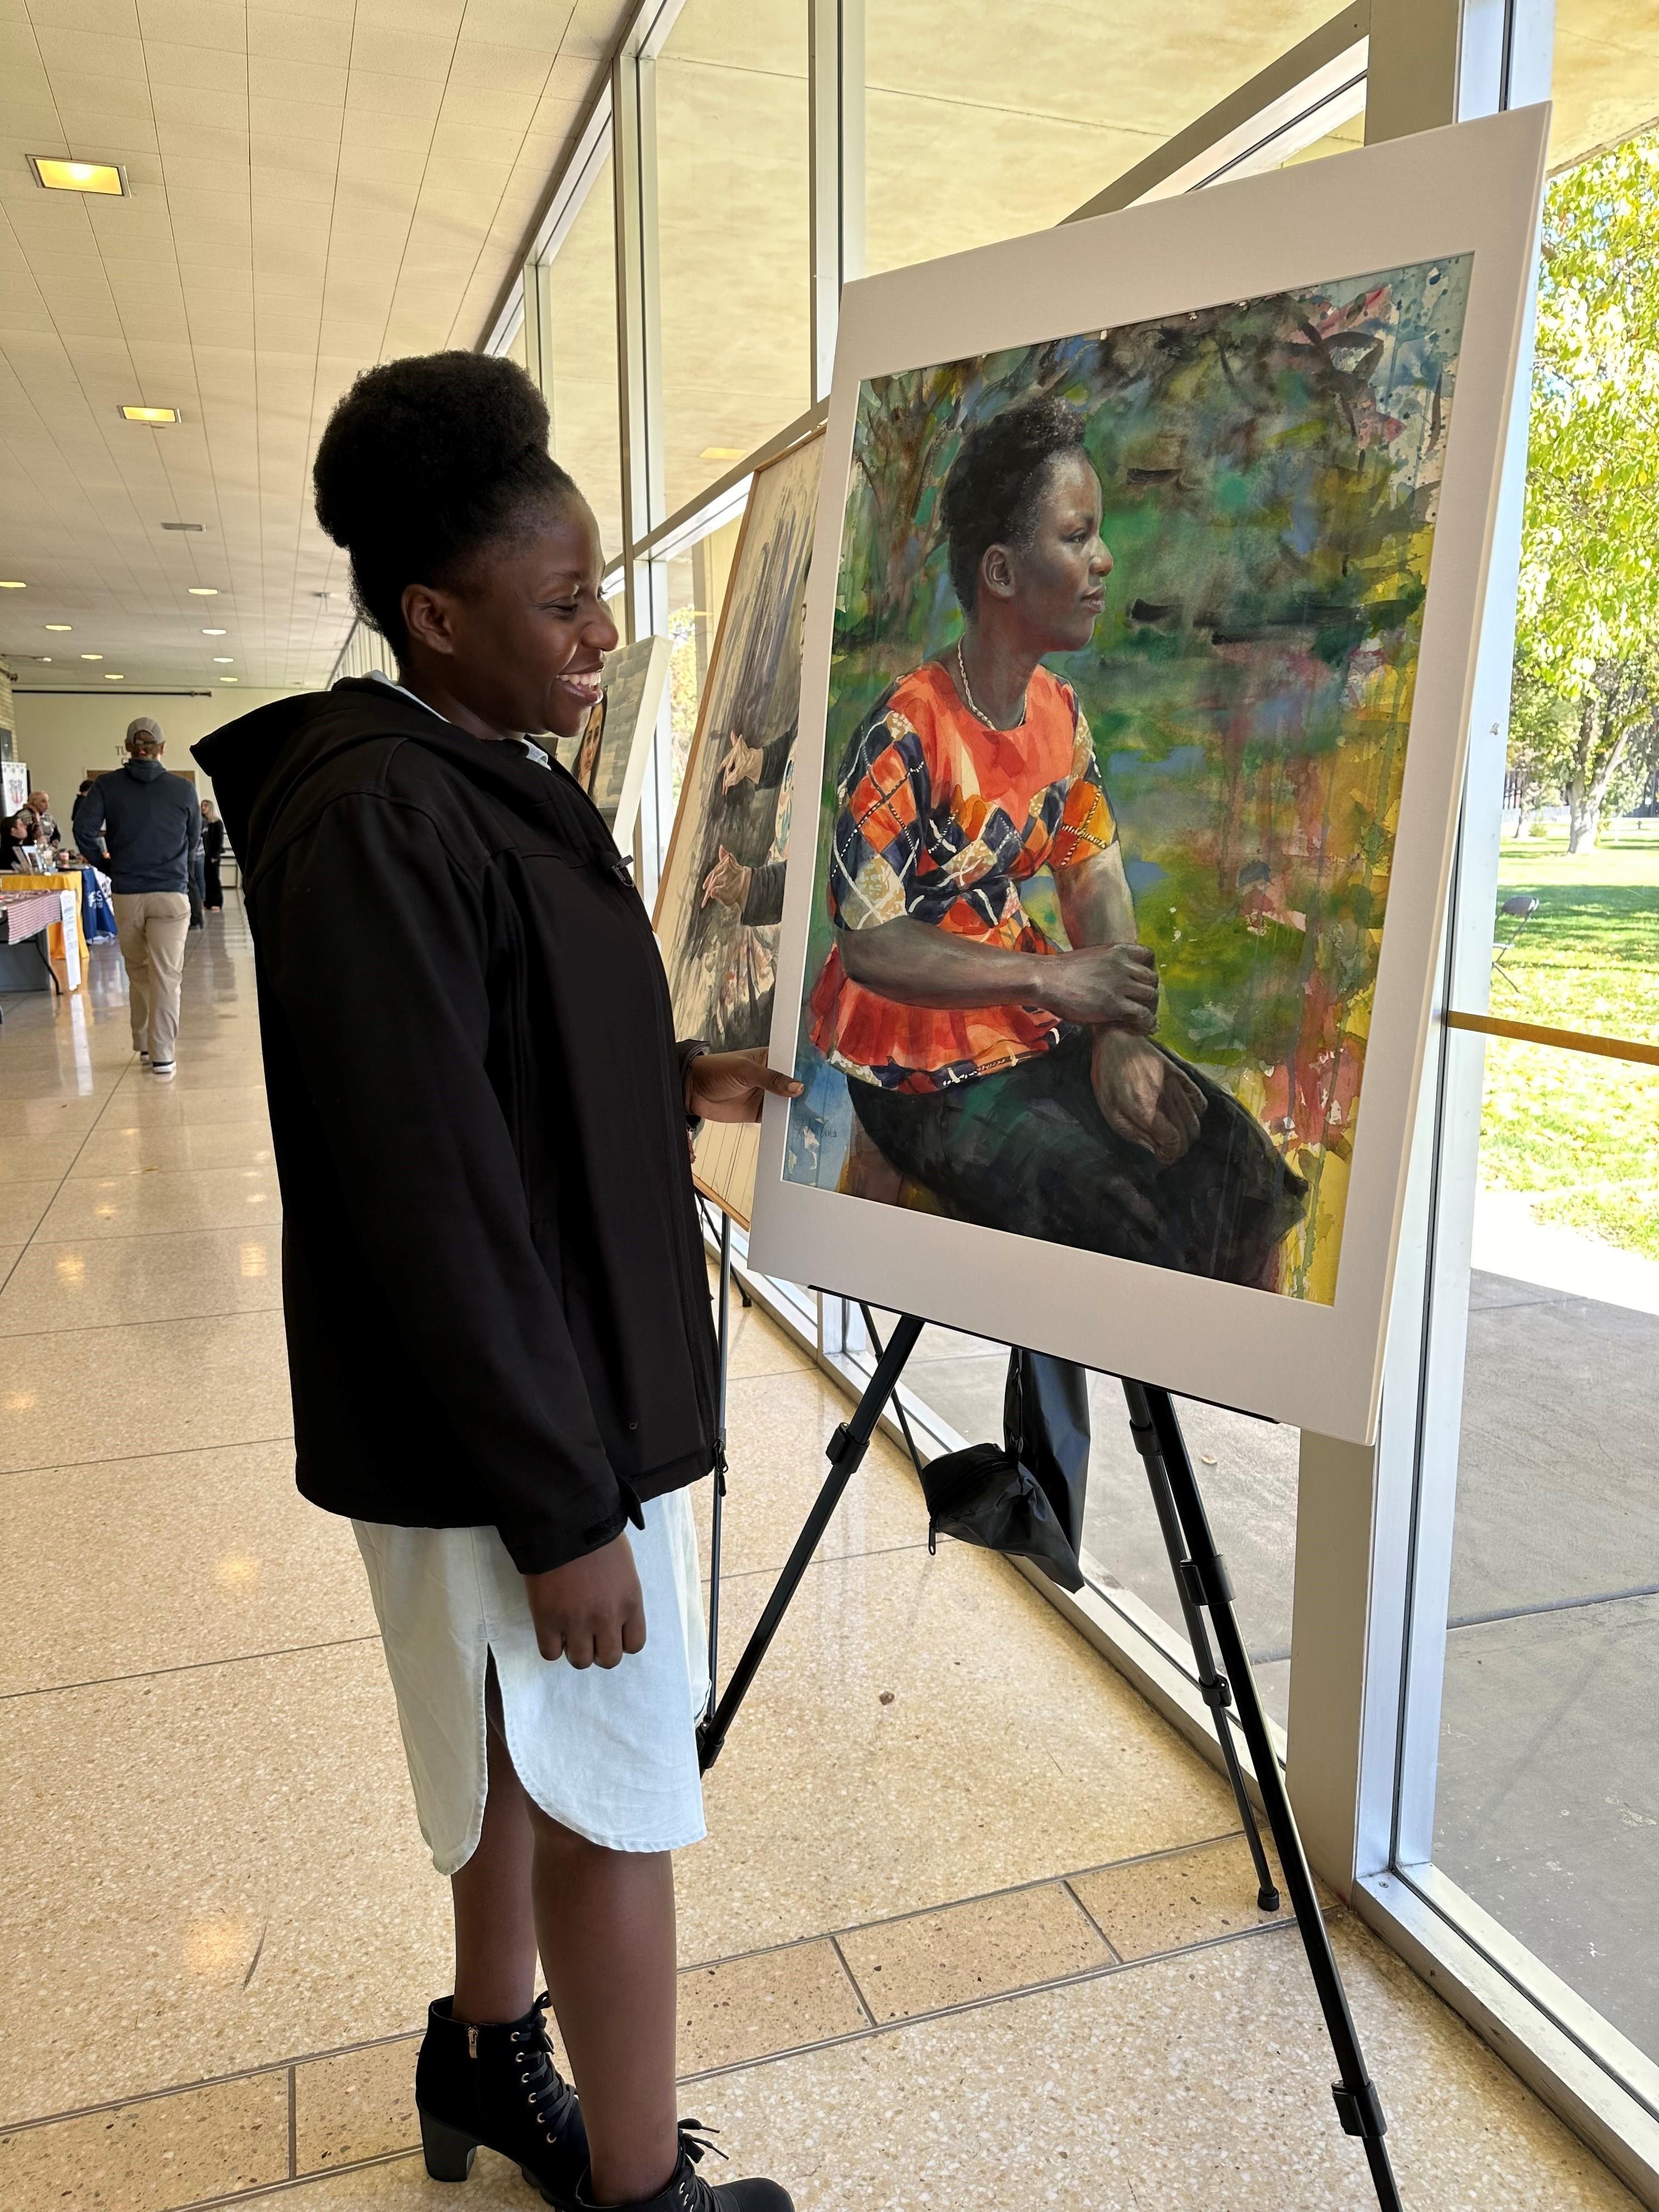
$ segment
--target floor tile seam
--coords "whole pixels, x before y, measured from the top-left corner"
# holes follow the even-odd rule
[[[734,1954],[684,1962],[677,1966],[677,1976],[711,1972],[723,1966],[781,1955],[829,1942],[847,1966],[839,1940],[842,1936],[866,1933],[965,1906],[1030,1893],[1045,1887],[1065,1886],[1097,1872],[1113,1872],[1216,1846],[1242,1837],[1243,1830],[1103,1863],[1066,1875],[1049,1875],[1006,1887],[854,1924],[841,1929],[817,1930],[777,1943]],[[32,2130],[47,2125],[123,2109],[126,2106],[338,2059],[419,2039],[422,2030],[415,2026],[382,2035],[359,2039],[345,2045],[298,2053],[222,2074],[137,2092],[99,2104],[60,2111],[0,2125],[0,2136]],[[1123,1960],[1106,1939],[1117,1965],[1128,1966],[1148,1963],[1151,1959],[1176,1955],[1182,1950],[1203,1948],[1218,1941],[1231,1941],[1239,1934],[1258,1934],[1296,1925],[1293,1914],[1258,1926],[1133,1960]],[[1012,1995],[1023,1995],[1049,1984],[1036,1984],[968,2002],[968,2008]],[[1102,1969],[1091,1966],[1077,1976],[1057,1978],[1059,1981],[1091,1978]],[[862,2002],[862,1993],[848,1966],[845,1968]],[[905,2024],[896,2021],[874,2024],[883,2029]],[[789,2046],[784,2055],[816,2045]]]
[[[926,1536],[915,1540],[869,1547],[860,1550],[830,1553],[816,1553],[808,1565],[808,1570],[864,1559],[890,1557],[899,1553],[927,1550]],[[722,1589],[736,1582],[765,1578],[775,1580],[782,1573],[785,1562],[744,1570],[733,1570],[722,1566],[720,1578]],[[708,1578],[706,1571],[702,1577],[706,1584]]]
[[[1293,1917],[1222,1933],[1127,1960],[1115,1955],[1085,1968],[878,2021],[860,1998],[869,2025],[679,2074],[676,2082],[680,2088],[1043,1996],[1237,1944],[1291,1933],[1298,1926]],[[131,2095],[107,2103],[61,2112],[0,2126],[0,2141],[54,2126],[269,2076],[288,2075],[297,2097],[297,2072],[303,2067],[421,2039],[417,2027],[368,2041]],[[288,2182],[307,2181],[418,2154],[413,2146],[394,2152],[290,2174]],[[259,2183],[242,2191],[164,2209],[164,2212],[193,2212],[284,2185],[281,2183]]]
[[[1,1291],[9,1285],[12,1275],[33,1248],[42,1222],[58,1202],[72,1176],[76,1164],[101,1125],[105,1116],[132,1072],[130,1063],[115,1079],[91,1124],[82,1136],[64,1174],[29,1235],[22,1243],[16,1259],[0,1286]],[[40,1178],[44,1182],[51,1178]]]
[[[1073,1879],[1066,1876],[1059,1885],[1070,1896],[1086,1922],[1105,1945],[1109,1954],[1122,1962],[1122,1954],[1119,1952],[1103,1926],[1088,1907],[1074,1886]]]
[[[832,1934],[827,1938],[833,1954],[854,1995],[868,2026],[872,2028],[878,2024],[874,2012],[850,1963],[837,1937]]]
[[[54,1458],[0,1469],[0,1482],[12,1477],[52,1471],[69,1473],[81,1468],[133,1464],[143,1460],[174,1457],[186,1452],[243,1449],[270,1443],[294,1444],[294,1431],[290,1429],[280,1435],[252,1437],[222,1437],[205,1443],[180,1444],[165,1451],[130,1455],[102,1454],[76,1462]],[[256,1319],[279,1308],[254,1309],[245,1314],[218,1318]],[[79,1331],[53,1331],[46,1334],[76,1334]],[[3,1340],[8,1342],[30,1340],[20,1338]]]
[[[144,1669],[110,1676],[45,1685],[27,1689],[0,1692],[0,1705],[82,1690],[161,1679],[185,1673],[256,1662],[380,1640],[380,1631],[250,1653],[233,1653],[200,1661]]]
[[[216,1309],[210,1311],[180,1313],[163,1316],[148,1313],[143,1322],[136,1324],[131,1318],[110,1322],[81,1321],[70,1326],[8,1330],[0,1322],[0,1343],[22,1343],[50,1336],[92,1334],[140,1326],[175,1324],[182,1322],[234,1320],[283,1310],[278,1285],[278,1297],[268,1304]],[[99,1243],[123,1241],[151,1241],[148,1239],[123,1240],[100,1239]]]
[[[222,1440],[203,1444],[181,1444],[157,1451],[128,1454],[109,1454],[80,1461],[50,1460],[24,1467],[0,1469],[0,1481],[9,1477],[52,1470],[67,1473],[88,1467],[134,1466],[151,1460],[171,1459],[198,1452],[246,1449],[270,1444],[294,1444],[292,1429],[276,1436],[242,1439]],[[47,1332],[58,1334],[74,1332]]]

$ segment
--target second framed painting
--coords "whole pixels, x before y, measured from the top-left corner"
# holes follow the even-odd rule
[[[1547,112],[1528,109],[1182,196],[848,286],[843,297],[805,639],[799,750],[771,1060],[799,1077],[802,1097],[767,1103],[750,1255],[767,1272],[1352,1440],[1373,1431],[1388,1309],[1542,179]]]
[[[723,1051],[766,1046],[770,1038],[794,779],[805,599],[824,446],[819,431],[756,471],[750,493],[702,696],[654,919],[672,991],[677,1032]],[[753,1192],[758,1131],[711,1124],[698,1137],[693,1176],[704,1194],[746,1225]]]

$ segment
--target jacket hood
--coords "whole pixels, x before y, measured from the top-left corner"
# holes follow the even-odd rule
[[[124,772],[137,781],[148,782],[168,773],[161,761],[158,759],[129,757],[123,763]]]
[[[272,702],[226,725],[192,748],[192,755],[213,781],[216,799],[233,849],[246,872],[256,870],[278,820],[301,787],[324,771],[349,773],[351,751],[377,743],[406,740],[441,758],[472,784],[522,809],[526,797],[526,757],[514,745],[482,741],[456,728],[432,711],[374,678],[353,677],[328,690]],[[535,769],[535,782],[551,795],[557,784],[562,828],[605,866],[616,862],[616,849],[595,807],[556,762],[550,773]]]

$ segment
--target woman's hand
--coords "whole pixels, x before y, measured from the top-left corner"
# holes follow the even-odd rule
[[[727,753],[720,763],[720,786],[722,792],[728,793],[744,781],[758,785],[763,760],[763,749],[750,744],[738,732],[733,732],[729,735]]]
[[[1084,946],[1043,960],[1040,1003],[1065,1019],[1146,1035],[1156,1026],[1159,988],[1154,956],[1149,949],[1133,941]]]
[[[740,912],[748,896],[753,871],[734,859],[721,844],[717,861],[704,880],[702,904],[705,906],[713,899],[735,912]]]
[[[728,1123],[749,1123],[760,1121],[763,1099],[769,1095],[792,1098],[801,1095],[804,1086],[787,1074],[768,1067],[765,1047],[742,1051],[702,1054],[690,1061],[687,1073],[685,1091],[688,1113],[704,1120]]]
[[[625,1531],[598,1551],[556,1568],[523,1577],[540,1653],[549,1662],[565,1657],[572,1667],[583,1670],[594,1664],[608,1669],[617,1666],[625,1654],[636,1654],[645,1647],[647,1632],[642,1593]]]
[[[1120,1029],[1100,1029],[1094,1037],[1091,1066],[1092,1087],[1103,1119],[1117,1135],[1152,1152],[1161,1164],[1168,1166],[1182,1157],[1196,1138],[1205,1106],[1203,1094],[1188,1077],[1146,1040]]]

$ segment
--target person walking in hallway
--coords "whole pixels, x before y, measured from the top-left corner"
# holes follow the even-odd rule
[[[763,1097],[799,1091],[758,1051],[718,1053],[675,1034],[668,987],[645,908],[598,810],[551,753],[592,712],[617,632],[599,592],[604,562],[593,512],[549,453],[547,405],[511,361],[453,351],[386,363],[361,376],[331,417],[314,464],[319,520],[349,556],[357,603],[396,654],[397,672],[264,707],[195,748],[222,808],[255,949],[263,1052],[284,1213],[283,1293],[300,1490],[353,1522],[382,1633],[421,1828],[453,1894],[454,1987],[430,2002],[413,2085],[428,2173],[460,2183],[480,2143],[513,2160],[559,2212],[792,2212],[787,2191],[756,2176],[712,2184],[695,2170],[708,2145],[677,2107],[674,1853],[705,1832],[695,1726],[708,1686],[690,1486],[717,1458],[717,1352],[687,1142],[697,1120],[757,1121]],[[574,2092],[553,2063],[550,2005],[571,2058]]]
[[[203,896],[205,912],[213,913],[223,911],[223,894],[221,872],[227,833],[212,799],[201,801],[203,867]]]
[[[118,939],[127,975],[133,1047],[155,1075],[167,1080],[174,1072],[181,978],[191,908],[188,890],[194,857],[201,847],[201,817],[194,791],[184,779],[167,772],[161,763],[165,738],[154,719],[141,715],[130,724],[126,736],[127,759],[121,768],[97,778],[76,812],[76,836],[101,841],[108,852]]]

